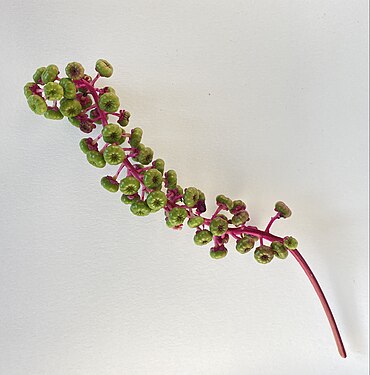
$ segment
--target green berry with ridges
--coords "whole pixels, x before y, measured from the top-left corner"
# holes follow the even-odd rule
[[[121,198],[121,202],[125,204],[130,205],[135,202],[141,199],[139,197],[137,194],[133,196],[128,196],[124,194],[122,194]]]
[[[228,228],[228,221],[221,217],[216,217],[210,221],[210,229],[211,233],[215,236],[220,236],[227,232]]]
[[[72,80],[79,80],[83,78],[84,78],[84,68],[80,63],[76,62],[72,62],[66,65],[65,71],[68,77]]]
[[[35,83],[40,83],[42,75],[46,68],[47,67],[39,67],[36,71],[33,76],[33,79]]]
[[[282,259],[288,258],[287,257],[289,253],[288,251],[281,242],[275,241],[270,244],[271,248],[274,252],[274,254],[277,258]]]
[[[166,187],[169,189],[175,189],[177,185],[177,175],[176,171],[172,170],[168,170],[165,174],[166,183]]]
[[[44,93],[46,100],[57,101],[63,98],[63,87],[57,83],[55,82],[50,82],[44,85]]]
[[[158,189],[162,184],[162,180],[163,182],[162,174],[155,168],[145,171],[143,179],[143,181],[146,187],[150,189]]]
[[[90,151],[89,147],[88,146],[88,141],[91,141],[91,138],[84,138],[80,140],[79,145],[81,151],[85,154]]]
[[[279,213],[281,217],[286,218],[290,217],[292,213],[290,209],[284,202],[280,201],[279,201],[275,203],[275,211]]]
[[[141,200],[134,201],[131,205],[130,209],[133,214],[137,216],[146,216],[150,214],[151,213],[151,209],[148,206],[146,202]]]
[[[149,147],[145,147],[144,149],[140,150],[138,155],[137,156],[134,160],[135,160],[144,165],[147,165],[151,163],[153,159],[154,154],[153,150]]]
[[[160,171],[163,176],[164,171],[165,163],[163,159],[157,159],[153,161],[152,164],[154,168]]]
[[[169,213],[169,221],[172,223],[176,226],[182,224],[187,217],[187,212],[184,208],[180,207],[174,207]]]
[[[104,93],[99,99],[99,107],[103,110],[109,113],[113,113],[117,111],[119,108],[120,104],[119,99],[117,95],[113,93]]]
[[[240,226],[246,223],[249,219],[249,215],[247,211],[240,211],[233,215],[233,216],[231,220],[233,225],[238,226]]]
[[[103,77],[110,77],[113,73],[113,68],[111,64],[106,60],[102,59],[98,59],[95,65],[95,70]]]
[[[48,119],[56,120],[60,120],[64,118],[63,114],[58,110],[60,109],[56,109],[52,108],[54,109],[49,109],[44,113],[44,117]]]
[[[235,214],[240,211],[246,210],[246,205],[243,201],[239,200],[234,200],[233,203],[232,209],[229,211],[233,214]]]
[[[110,176],[106,176],[101,179],[101,184],[107,191],[112,192],[117,192],[119,188],[119,185],[117,181]]]
[[[138,191],[140,187],[140,182],[136,178],[132,176],[130,176],[123,178],[120,182],[120,190],[123,194],[128,195],[133,195],[138,192]]]
[[[221,205],[229,210],[231,210],[233,207],[233,201],[229,198],[224,195],[219,195],[216,197],[216,201],[217,205]]]
[[[106,162],[111,165],[117,165],[122,163],[126,156],[124,151],[120,146],[110,145],[104,150],[104,154],[103,155]]]
[[[204,229],[204,230],[197,231],[194,237],[194,243],[197,245],[202,246],[207,244],[212,241],[213,235],[212,237],[212,233],[208,230]]]
[[[228,251],[225,246],[221,245],[223,246],[214,247],[210,249],[210,254],[211,258],[216,259],[221,259],[227,256]]]
[[[35,86],[35,83],[33,82],[28,82],[24,87],[24,94],[27,99],[32,95],[33,95],[33,90],[32,92],[31,87]]]
[[[296,250],[298,246],[298,242],[295,238],[290,236],[286,236],[285,238],[284,236],[283,245],[289,250]]]
[[[63,88],[63,96],[67,99],[74,99],[76,96],[76,87],[72,80],[68,78],[63,78],[59,81],[59,85]]]
[[[272,260],[274,256],[274,251],[268,246],[262,245],[258,247],[257,247],[254,253],[254,257],[256,261],[262,264],[266,264],[272,261]]]
[[[204,223],[204,218],[199,216],[195,216],[195,217],[190,218],[187,223],[190,228],[194,228],[198,227]]]
[[[130,112],[126,111],[124,111],[124,113],[122,117],[121,117],[117,120],[118,124],[119,124],[124,127],[128,125],[129,124],[129,120],[131,115]]]
[[[236,245],[236,249],[239,253],[244,254],[248,252],[254,248],[255,243],[254,239],[250,236],[248,235],[246,235],[241,238],[237,240]]]
[[[103,168],[104,166],[105,168],[106,162],[103,156],[100,152],[96,151],[90,151],[86,153],[86,155],[87,159],[90,164],[98,168]]]
[[[47,110],[47,106],[45,100],[41,97],[38,95],[32,95],[28,97],[27,101],[30,109],[35,113],[39,115],[40,115],[44,114]]]
[[[41,79],[44,84],[51,82],[52,82],[57,78],[59,71],[58,67],[56,65],[52,64],[48,66],[47,66],[41,75]]]
[[[164,192],[160,191],[153,191],[148,195],[146,200],[147,204],[151,210],[156,211],[161,209],[164,208],[167,202],[167,198]]]
[[[199,191],[197,188],[193,187],[190,187],[185,189],[185,193],[183,197],[183,202],[184,202],[186,206],[190,207],[190,208],[195,206],[199,199]]]
[[[130,138],[129,143],[132,147],[138,147],[140,143],[142,138],[143,132],[141,128],[135,127],[137,128],[132,129]]]
[[[121,139],[122,133],[122,129],[119,125],[115,124],[107,124],[102,130],[103,140],[107,143],[119,143]]]
[[[75,117],[81,113],[82,109],[82,107],[79,101],[75,99],[65,99],[65,98],[60,101],[60,111],[64,116],[69,117]]]
[[[81,123],[79,119],[76,117],[68,117],[68,121],[74,126],[79,128]]]

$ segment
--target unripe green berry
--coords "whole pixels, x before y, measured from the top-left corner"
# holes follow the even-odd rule
[[[296,250],[298,246],[298,242],[295,238],[290,236],[285,236],[287,237],[284,237],[283,243],[286,248],[290,250]]]
[[[81,124],[81,121],[76,117],[68,117],[68,121],[74,126],[79,128]]]
[[[131,205],[130,209],[133,214],[137,216],[146,216],[150,214],[151,213],[151,209],[148,207],[147,203],[141,200],[134,201]]]
[[[65,71],[68,77],[72,80],[79,80],[83,78],[84,76],[84,68],[80,63],[76,62],[72,62],[66,65]]]
[[[49,109],[44,113],[44,117],[48,119],[56,120],[60,120],[64,118],[64,117],[60,111],[58,110],[60,109]]]
[[[198,227],[204,223],[204,218],[199,216],[195,216],[195,217],[190,218],[187,223],[190,228],[194,228]]]
[[[47,106],[43,98],[38,95],[32,95],[28,97],[27,101],[30,108],[33,112],[39,115],[40,115],[44,114],[47,110]]]
[[[246,210],[246,205],[243,201],[239,200],[234,200],[233,203],[232,209],[229,211],[233,214],[236,214],[237,212]]]
[[[52,82],[57,78],[59,71],[58,67],[56,65],[52,64],[52,65],[47,66],[41,75],[41,79],[44,84],[51,82]]]
[[[213,237],[211,232],[207,230],[199,230],[201,231],[197,231],[194,237],[194,242],[195,244],[200,246],[205,245],[212,241],[212,239]]]
[[[120,146],[110,145],[104,150],[104,154],[103,155],[106,162],[111,165],[117,165],[122,163],[126,156],[124,151]]]
[[[183,202],[184,202],[186,206],[190,207],[190,208],[195,206],[199,199],[199,192],[197,188],[193,187],[190,187],[185,189],[185,193],[183,197]]]
[[[179,195],[183,195],[184,194],[184,190],[183,189],[180,185],[176,185],[175,192],[176,190]]]
[[[137,194],[132,196],[128,196],[124,194],[122,194],[121,198],[121,202],[125,204],[130,204],[130,205],[136,201],[140,200],[139,196]]]
[[[119,185],[117,181],[110,176],[106,176],[101,179],[101,184],[107,191],[112,192],[117,192],[119,188]]]
[[[44,72],[46,68],[47,67],[39,67],[36,71],[33,76],[33,79],[35,83],[40,83],[43,71]]]
[[[182,224],[187,217],[187,212],[184,208],[180,207],[174,207],[169,213],[169,221],[175,225],[176,226]]]
[[[274,252],[274,255],[280,259],[286,259],[289,253],[288,251],[281,242],[275,241],[270,244],[271,248]]]
[[[220,236],[227,232],[228,228],[228,221],[221,217],[216,217],[210,221],[210,229],[211,233],[215,236]]]
[[[217,247],[212,247],[210,250],[210,254],[211,258],[216,259],[221,259],[225,257],[227,255],[228,251],[225,246],[222,245]]]
[[[257,247],[254,253],[254,257],[256,260],[258,262],[262,264],[266,264],[272,261],[272,260],[274,256],[274,251],[268,246],[262,245],[258,247]]]
[[[32,95],[33,95],[33,90],[32,92],[31,87],[34,87],[35,85],[35,83],[33,82],[28,82],[24,87],[24,94],[27,99]]]
[[[236,245],[236,249],[239,253],[244,254],[252,250],[255,244],[255,241],[251,236],[247,235],[246,235],[241,238],[237,240]]]
[[[60,101],[60,111],[64,116],[69,117],[76,117],[82,111],[82,107],[79,101],[75,99],[65,99],[65,98]]]
[[[118,96],[113,93],[104,93],[99,99],[99,107],[103,110],[109,113],[113,113],[117,111],[119,108],[120,104]]]
[[[95,66],[95,70],[103,77],[109,77],[111,76],[113,72],[113,68],[111,64],[106,60],[102,59],[98,59]]]
[[[275,211],[279,213],[281,217],[286,218],[290,217],[292,213],[288,206],[283,202],[281,201],[277,201],[275,205]]]
[[[222,206],[226,209],[231,210],[233,207],[233,201],[229,198],[223,195],[219,195],[216,197],[216,201],[217,205]]]
[[[160,171],[163,176],[164,171],[165,163],[163,159],[157,159],[153,161],[152,164],[154,168]]]
[[[249,219],[249,215],[247,211],[239,211],[233,215],[232,220],[232,224],[236,225],[234,226],[239,226],[245,224]]]
[[[66,99],[74,99],[76,96],[76,87],[72,80],[68,78],[62,78],[59,83],[59,84],[63,89],[63,94]]]
[[[121,117],[117,120],[118,124],[119,124],[124,127],[128,125],[129,121],[131,115],[130,112],[126,111],[124,111],[123,116],[119,116]]]
[[[98,168],[102,168],[105,167],[106,163],[106,162],[103,156],[100,152],[96,151],[88,151],[86,154],[87,159],[90,164]]]
[[[59,83],[54,82],[50,82],[44,85],[44,93],[45,97],[47,100],[56,101],[62,99],[63,95],[63,87],[58,84]]]
[[[79,145],[80,148],[83,153],[86,154],[90,151],[90,148],[88,146],[88,141],[92,139],[90,138],[84,138],[80,140]]]
[[[160,187],[162,183],[163,180],[162,175],[159,171],[153,168],[154,169],[152,169],[145,171],[143,179],[143,181],[146,187],[148,187],[150,189],[156,189]]]
[[[142,129],[137,127],[131,130],[131,134],[130,138],[129,143],[132,147],[138,147],[141,141],[143,133]]]
[[[140,187],[140,183],[136,178],[132,176],[130,176],[123,178],[120,182],[120,189],[123,194],[128,195],[133,195],[133,194],[137,193]]]
[[[165,174],[165,179],[166,181],[165,186],[169,189],[175,189],[177,185],[177,175],[176,171],[172,170],[168,170]]]
[[[103,140],[107,143],[119,143],[121,139],[122,133],[122,129],[119,125],[115,124],[107,124],[102,130]]]
[[[135,160],[144,165],[146,165],[150,164],[153,159],[154,152],[153,151],[150,147],[144,147],[144,148],[140,150],[138,155],[137,156],[134,160]]]
[[[164,208],[167,202],[167,198],[164,192],[160,191],[152,191],[147,197],[146,202],[150,209],[156,211],[161,209]]]

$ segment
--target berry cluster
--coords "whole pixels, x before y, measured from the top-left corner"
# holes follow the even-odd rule
[[[61,120],[66,116],[71,124],[87,134],[97,131],[94,137],[86,137],[80,140],[80,149],[86,156],[88,163],[97,168],[104,168],[107,164],[118,167],[112,175],[103,176],[101,180],[102,187],[112,193],[121,192],[121,202],[129,206],[133,215],[143,216],[162,211],[167,227],[178,230],[182,228],[185,221],[189,227],[195,229],[194,240],[195,244],[201,246],[213,243],[210,248],[210,256],[214,259],[224,258],[228,252],[226,245],[231,238],[235,239],[237,252],[244,254],[255,248],[254,257],[258,263],[265,264],[271,262],[274,258],[285,259],[290,252],[303,268],[315,288],[329,320],[341,354],[345,356],[344,348],[332,314],[322,291],[313,273],[297,249],[297,240],[291,236],[279,237],[270,233],[271,226],[278,219],[291,217],[291,211],[285,203],[280,201],[275,204],[275,215],[271,218],[264,231],[247,224],[250,219],[246,204],[241,200],[233,200],[224,195],[217,195],[216,200],[217,208],[209,218],[205,217],[206,207],[205,195],[200,189],[193,187],[182,188],[178,183],[177,174],[175,170],[165,170],[165,162],[159,158],[153,160],[154,156],[153,150],[142,143],[143,130],[137,127],[127,130],[131,114],[124,109],[120,109],[120,100],[111,86],[100,88],[94,86],[100,77],[110,77],[114,69],[108,61],[99,58],[95,66],[96,74],[95,79],[86,74],[83,66],[77,62],[70,62],[65,69],[67,77],[61,78],[59,69],[55,64],[38,68],[33,76],[33,82],[28,82],[23,88],[30,110],[51,120]]]

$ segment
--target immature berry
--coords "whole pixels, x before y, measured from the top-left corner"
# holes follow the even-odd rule
[[[135,160],[144,165],[146,165],[150,164],[153,159],[154,152],[153,151],[150,147],[145,147],[140,150],[138,155],[137,156],[134,160]]]
[[[103,156],[100,152],[96,151],[88,151],[86,154],[88,162],[92,165],[98,168],[102,168],[105,167],[106,163],[106,162]]]
[[[255,241],[251,236],[247,235],[246,235],[241,238],[237,240],[236,245],[236,249],[239,253],[244,254],[252,250],[255,244]]]
[[[145,171],[143,179],[143,181],[146,187],[148,187],[150,189],[155,189],[159,188],[162,184],[162,174],[157,170],[153,168],[154,169],[152,169]]]
[[[150,214],[151,213],[151,209],[148,207],[147,203],[141,200],[134,201],[131,205],[130,209],[133,214],[137,216],[146,216]]]
[[[200,246],[205,245],[212,241],[212,234],[210,231],[206,230],[199,230],[201,231],[197,231],[194,237],[194,242],[195,244]]]
[[[165,174],[165,186],[169,189],[175,189],[177,185],[177,175],[176,171],[172,170],[168,170]]]
[[[95,66],[95,70],[103,77],[109,77],[111,76],[113,72],[113,68],[111,64],[106,60],[102,59],[98,59]]]
[[[221,246],[213,247],[210,250],[210,254],[211,258],[216,259],[221,259],[225,257],[227,255],[228,251],[224,245],[219,245]]]
[[[283,243],[286,248],[290,250],[296,250],[298,246],[298,242],[294,237],[288,236],[286,237],[284,237]]]
[[[290,217],[292,213],[288,206],[283,202],[281,201],[277,201],[275,205],[275,211],[279,213],[280,213],[281,217],[286,218]]]
[[[83,153],[86,154],[88,152],[93,150],[98,151],[98,148],[96,142],[95,144],[91,143],[93,142],[93,139],[91,138],[84,138],[80,140],[79,145],[80,148]]]
[[[235,214],[232,218],[232,224],[234,224],[236,226],[240,226],[244,224],[249,220],[249,216],[248,212],[243,210],[244,211],[239,211],[235,213]]]
[[[121,198],[121,202],[125,204],[130,204],[130,205],[136,201],[140,200],[140,198],[138,194],[133,195],[129,196],[122,194]]]
[[[69,117],[74,117],[78,115],[82,111],[82,107],[79,101],[75,99],[65,99],[65,98],[60,101],[60,111],[64,116]]]
[[[35,83],[41,83],[41,77],[43,72],[45,71],[46,67],[39,67],[36,71],[33,76],[33,79]]]
[[[56,101],[62,99],[63,95],[63,87],[58,84],[59,83],[54,82],[50,82],[44,85],[44,93],[45,97],[47,100]]]
[[[228,222],[222,217],[218,216],[211,220],[210,225],[210,229],[211,233],[215,236],[220,236],[227,232],[228,228]]]
[[[177,192],[178,195],[183,195],[184,191],[182,187],[180,185],[176,185],[176,189],[175,187],[174,191]]]
[[[233,203],[232,209],[229,211],[233,214],[234,214],[238,213],[239,211],[243,211],[246,210],[246,205],[243,201],[239,200],[234,200]]]
[[[68,121],[74,126],[76,127],[80,127],[81,122],[79,118],[77,117],[68,117]]]
[[[71,62],[66,66],[65,71],[68,77],[72,80],[79,80],[83,78],[84,76],[84,68],[80,63],[76,62]]]
[[[44,84],[54,81],[58,75],[59,71],[58,67],[56,65],[52,64],[52,65],[47,66],[41,75],[41,79]]]
[[[117,121],[118,123],[119,124],[124,127],[128,125],[129,121],[131,115],[130,112],[123,110],[121,111],[120,112],[120,116]]]
[[[99,107],[103,110],[109,113],[113,113],[117,111],[119,108],[120,104],[118,96],[113,93],[104,93],[99,99]]]
[[[60,109],[56,109],[52,108],[54,109],[49,109],[44,113],[44,117],[48,119],[56,120],[60,120],[64,118],[64,117],[60,111],[58,110]]]
[[[142,129],[137,127],[131,130],[131,134],[130,138],[129,143],[132,147],[138,147],[141,141],[143,133]]]
[[[37,85],[33,82],[28,82],[24,87],[24,94],[27,99],[29,99],[27,98],[34,94],[32,90],[30,89],[36,86]]]
[[[190,187],[185,189],[185,193],[183,197],[183,202],[184,202],[186,206],[190,207],[190,208],[195,206],[199,199],[199,192],[197,188],[193,187]]]
[[[195,216],[195,217],[190,218],[187,223],[190,228],[194,228],[198,227],[204,223],[204,218],[199,216]]]
[[[63,88],[63,94],[66,99],[74,99],[76,96],[76,87],[74,83],[68,78],[63,78],[59,81],[59,85]]]
[[[217,205],[221,206],[228,210],[231,210],[233,207],[233,201],[229,198],[223,195],[219,195],[216,197],[216,201]]]
[[[115,165],[120,164],[122,163],[126,156],[124,151],[123,150],[120,146],[110,145],[104,151],[104,158],[107,163],[111,165]]]
[[[122,133],[122,129],[119,125],[115,124],[107,124],[102,130],[103,140],[107,143],[119,143],[121,139]]]
[[[153,191],[148,195],[146,200],[147,204],[151,210],[156,211],[161,209],[164,208],[167,202],[167,198],[164,192],[160,191]]]
[[[164,170],[165,163],[163,159],[157,159],[153,161],[152,164],[154,168],[160,171],[163,176]]]
[[[170,222],[174,224],[176,226],[182,224],[187,217],[187,212],[184,208],[180,207],[174,207],[169,213],[169,218]]]
[[[257,247],[254,253],[254,257],[259,263],[264,264],[271,262],[274,256],[274,252],[269,246],[262,245],[258,247]]]
[[[132,176],[130,176],[123,178],[120,182],[120,189],[123,194],[128,195],[133,195],[133,194],[137,193],[140,187],[140,183],[136,178]]]
[[[107,191],[112,192],[117,192],[119,188],[119,185],[117,181],[110,176],[106,176],[101,179],[101,184]]]
[[[274,255],[280,259],[286,259],[289,253],[288,251],[281,242],[275,241],[271,243],[271,248],[274,252]]]
[[[27,101],[30,108],[33,112],[39,115],[40,115],[44,114],[47,110],[47,106],[44,100],[41,96],[37,95],[32,95],[28,97]]]

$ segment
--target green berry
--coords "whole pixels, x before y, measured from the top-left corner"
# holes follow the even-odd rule
[[[136,201],[138,201],[140,199],[138,195],[130,196],[124,195],[126,194],[122,194],[121,198],[121,202],[125,204],[130,204],[130,205]]]
[[[131,205],[130,209],[133,214],[137,216],[146,216],[150,214],[151,213],[151,209],[148,207],[147,203],[141,200],[134,201]]]
[[[290,217],[292,213],[288,206],[283,202],[281,201],[279,201],[275,203],[275,211],[279,213],[280,213],[281,217],[286,218]]]
[[[100,152],[96,151],[90,151],[86,153],[87,159],[90,164],[98,168],[102,168],[105,167],[106,163],[106,162],[103,156]]]
[[[41,79],[44,84],[51,82],[52,82],[57,78],[59,71],[58,67],[56,65],[52,64],[52,65],[47,66],[41,75]]]
[[[243,201],[239,200],[234,200],[233,203],[232,209],[229,211],[233,214],[235,214],[240,211],[246,210],[246,205]]]
[[[187,217],[187,212],[184,208],[180,207],[174,207],[169,213],[169,221],[175,225],[176,226],[182,224]]]
[[[157,159],[153,161],[152,164],[154,168],[160,171],[163,176],[164,171],[165,163],[163,159]]]
[[[220,236],[227,232],[228,228],[228,221],[223,218],[218,216],[211,220],[210,225],[210,229],[211,233],[215,236]]]
[[[216,202],[220,207],[220,205],[224,207],[226,209],[231,210],[233,207],[233,201],[229,198],[223,195],[218,195],[216,198]]]
[[[88,147],[88,143],[91,142],[92,139],[90,138],[84,138],[80,140],[79,145],[80,148],[83,153],[86,154],[90,151],[90,148]]]
[[[120,164],[122,163],[126,156],[124,151],[120,146],[110,145],[104,151],[104,158],[107,163],[111,165],[115,165]]]
[[[106,143],[119,143],[121,139],[122,133],[122,129],[119,125],[115,124],[109,124],[104,127],[102,131],[103,139]]]
[[[236,249],[239,253],[244,254],[248,252],[253,248],[255,244],[255,240],[250,236],[248,235],[246,235],[241,238],[237,240],[236,245]]]
[[[119,109],[120,104],[119,99],[117,95],[113,93],[104,93],[99,99],[99,107],[106,112],[110,113],[114,113],[115,112]]]
[[[185,193],[183,197],[183,202],[184,202],[186,206],[190,207],[190,208],[195,206],[199,199],[199,192],[197,188],[193,187],[190,187],[185,189]]]
[[[274,251],[268,246],[262,245],[258,247],[257,247],[254,253],[254,257],[256,260],[258,262],[262,264],[266,264],[272,261],[272,260],[274,256]]]
[[[113,72],[113,68],[111,64],[106,60],[102,59],[98,59],[95,66],[95,70],[103,77],[109,77],[111,76]]]
[[[117,120],[118,124],[119,124],[124,127],[128,125],[129,121],[131,115],[130,112],[126,111],[124,111],[123,116],[122,116]]]
[[[243,210],[236,213],[232,218],[232,224],[236,226],[239,226],[244,224],[249,220],[249,216],[248,212]]]
[[[59,83],[54,82],[50,82],[46,84],[45,83],[44,90],[45,97],[47,100],[56,101],[62,99],[63,95],[63,87],[58,84]]]
[[[274,254],[277,258],[282,259],[288,258],[287,257],[289,253],[288,251],[281,242],[275,241],[271,243],[271,248],[274,252]]]
[[[216,259],[221,259],[225,257],[227,255],[228,251],[225,246],[222,245],[217,247],[212,247],[210,250],[210,254],[211,258]]]
[[[142,138],[143,132],[141,128],[135,128],[131,130],[131,134],[130,138],[129,143],[132,147],[138,147],[140,143]]]
[[[69,117],[74,117],[78,115],[82,111],[82,107],[79,101],[75,99],[65,99],[65,98],[60,101],[60,111],[64,116]]]
[[[184,191],[182,187],[180,185],[176,185],[175,190],[177,190],[177,192],[179,195],[183,195]]]
[[[35,83],[40,83],[41,78],[44,71],[45,71],[46,67],[39,67],[36,71],[33,76],[33,79]]]
[[[298,246],[298,242],[294,237],[288,236],[286,237],[284,237],[283,243],[286,248],[290,250],[296,250]]]
[[[79,80],[83,78],[84,76],[84,68],[80,63],[76,62],[71,62],[66,66],[65,71],[68,77],[72,80]]]
[[[146,200],[147,204],[151,210],[156,211],[161,209],[164,208],[167,202],[167,198],[164,192],[160,191],[153,191],[148,195]]]
[[[63,89],[63,94],[66,99],[74,99],[76,96],[76,87],[72,80],[68,78],[62,78],[59,83],[59,84]]]
[[[212,239],[213,237],[211,232],[207,230],[199,230],[201,231],[197,231],[194,237],[194,242],[195,244],[200,246],[205,245],[212,241]]]
[[[145,171],[143,179],[143,181],[146,187],[148,187],[150,189],[155,189],[159,188],[162,184],[163,178],[162,179],[162,174],[156,169],[152,168],[154,169],[152,169]]]
[[[81,124],[80,120],[76,117],[69,117],[68,120],[72,125],[79,128]]]
[[[190,218],[187,223],[190,228],[194,228],[198,227],[204,223],[204,218],[199,216],[195,216],[195,217]]]
[[[38,95],[32,95],[28,97],[27,101],[30,108],[33,112],[39,115],[40,115],[44,114],[47,110],[47,106],[43,98]]]
[[[154,152],[153,151],[150,147],[145,147],[139,151],[139,153],[135,159],[135,160],[144,165],[146,165],[150,164],[153,159]]]
[[[24,94],[27,99],[32,95],[33,95],[33,90],[32,92],[31,87],[35,86],[35,83],[33,82],[28,82],[24,87]]]
[[[59,110],[60,109],[49,109],[44,113],[44,117],[48,119],[56,120],[60,120],[63,119],[64,116],[62,114]]]
[[[138,192],[138,191],[140,187],[140,182],[136,178],[132,176],[130,176],[123,178],[120,182],[120,189],[123,194],[128,195],[132,195]]]
[[[168,216],[165,220],[165,222],[167,226],[168,227],[172,229],[172,228],[176,227],[176,224],[172,223],[169,219]]]
[[[169,189],[175,189],[177,185],[177,175],[176,171],[172,170],[168,170],[165,174],[165,178],[166,182],[165,186]]]
[[[107,191],[112,192],[117,192],[119,188],[119,185],[117,181],[110,176],[106,176],[101,179],[101,184]]]

